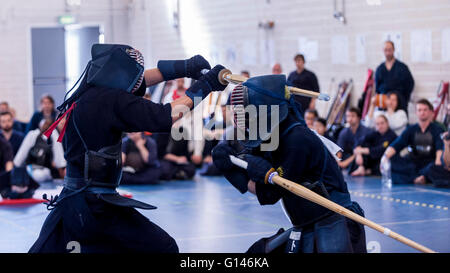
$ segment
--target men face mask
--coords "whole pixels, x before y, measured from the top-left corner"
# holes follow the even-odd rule
[[[137,50],[125,45],[103,44],[94,44],[91,50],[92,58],[87,73],[87,83],[93,85],[124,90],[131,93],[138,91],[142,94],[142,90],[139,90],[144,80],[144,59],[141,53]]]

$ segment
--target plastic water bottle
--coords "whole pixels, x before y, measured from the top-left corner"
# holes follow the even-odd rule
[[[391,170],[391,165],[390,160],[384,157],[383,157],[380,163],[380,169],[382,176],[382,180],[381,178],[382,183],[382,187],[391,189],[392,185]]]

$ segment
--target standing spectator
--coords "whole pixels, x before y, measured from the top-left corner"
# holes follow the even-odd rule
[[[395,132],[398,137],[403,131],[406,127],[408,123],[408,117],[405,111],[399,108],[399,102],[397,93],[393,92],[388,92],[387,97],[386,103],[387,109],[385,110],[374,110],[376,102],[376,97],[373,97],[368,113],[364,121],[364,125],[368,127],[373,128],[374,127],[376,118],[380,115],[384,115],[388,120],[390,128]]]
[[[56,141],[59,136],[57,130],[54,130],[48,141],[43,134],[54,121],[50,119],[45,119],[40,122],[39,128],[27,133],[14,159],[14,167],[27,167],[27,171],[31,178],[38,183],[52,180],[54,178],[62,178],[64,175],[66,164],[63,147],[61,143]]]
[[[383,154],[386,149],[397,137],[393,130],[390,129],[388,119],[383,115],[378,115],[375,123],[376,127],[376,131],[371,132],[363,138],[360,144],[354,149],[355,159],[355,163],[359,166],[355,171],[351,173],[352,176],[379,175],[379,163]]]
[[[250,72],[246,70],[242,70],[244,71],[241,71],[241,75],[245,77],[250,78]]]
[[[314,109],[307,109],[305,112],[304,116],[305,122],[308,127],[308,128],[313,129],[314,125],[314,121],[318,118],[318,112]]]
[[[157,155],[157,146],[155,141],[148,136],[146,136],[139,132],[135,133],[128,133],[127,138],[123,141],[122,150],[123,175],[122,177],[121,184],[158,184],[161,173],[161,170]]]
[[[1,101],[0,104],[0,113],[7,112],[11,111],[10,110],[9,107],[9,103],[5,101]]]
[[[13,155],[15,156],[20,147],[21,144],[24,138],[24,134],[21,132],[14,130],[13,127],[14,122],[13,121],[13,117],[11,113],[9,112],[1,112],[0,115],[0,125],[1,131],[0,136],[4,137],[11,145],[13,149]]]
[[[272,74],[282,74],[282,69],[281,64],[277,63],[275,63],[272,68]]]
[[[343,161],[338,161],[338,165],[342,168],[345,169],[350,166],[349,171],[351,172],[357,168],[354,164],[350,164],[354,161],[356,155],[353,154],[354,148],[356,148],[356,144],[360,143],[365,136],[370,133],[370,129],[362,125],[360,121],[361,119],[361,113],[359,109],[354,107],[352,107],[346,111],[346,120],[349,126],[348,128],[344,128],[339,134],[337,143],[343,150]]]
[[[26,128],[26,133],[27,133],[32,130],[38,129],[40,124],[41,120],[46,119],[50,119],[55,120],[57,114],[55,108],[55,103],[53,98],[49,95],[43,95],[41,99],[40,100],[40,106],[41,110],[34,113],[31,119]]]
[[[443,151],[443,142],[440,135],[444,130],[439,126],[432,122],[433,110],[432,104],[427,99],[420,99],[416,105],[416,115],[418,119],[418,123],[410,126],[393,142],[385,152],[381,164],[386,160],[391,159],[392,182],[395,184],[409,184],[414,182],[416,184],[424,184],[426,180],[424,176],[425,168],[430,164],[434,164],[438,166],[442,166],[441,158]],[[407,148],[406,154],[402,153],[405,148]]]
[[[317,78],[315,74],[304,67],[305,63],[305,57],[301,54],[297,54],[294,59],[296,66],[296,71],[291,72],[287,80],[289,84],[295,87],[317,92],[320,92],[320,90]],[[315,109],[315,98],[311,98],[302,96],[295,96],[296,101],[300,103],[302,107],[303,111],[310,109]]]
[[[382,94],[386,94],[393,91],[399,95],[399,107],[407,112],[408,105],[414,86],[414,80],[407,65],[396,59],[394,56],[395,47],[393,41],[386,41],[384,44],[384,54],[386,59],[385,62],[381,63],[376,70],[375,77],[375,81],[376,93]]]

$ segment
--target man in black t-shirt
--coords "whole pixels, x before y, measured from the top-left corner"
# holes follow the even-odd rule
[[[287,80],[288,85],[316,92],[320,92],[318,81],[316,75],[312,72],[304,68],[305,60],[304,56],[301,54],[297,54],[294,59],[296,66],[296,70],[290,73]],[[296,101],[300,103],[303,111],[310,109],[315,109],[315,98],[311,98],[302,96],[295,96]]]

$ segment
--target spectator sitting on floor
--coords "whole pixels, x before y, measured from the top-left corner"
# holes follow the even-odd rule
[[[381,114],[377,116],[375,124],[376,130],[371,132],[363,138],[360,144],[354,149],[355,159],[355,163],[359,166],[356,170],[351,173],[352,176],[379,175],[379,164],[382,156],[387,147],[396,139],[396,135],[393,130],[390,130],[388,118]]]
[[[158,184],[161,173],[160,164],[157,155],[157,146],[155,141],[151,137],[143,135],[143,133],[137,132],[133,133],[128,133],[122,144],[122,156],[123,172],[121,184]]]
[[[441,158],[443,153],[443,142],[440,135],[445,131],[441,127],[432,122],[433,112],[433,106],[427,99],[421,99],[416,104],[416,115],[418,119],[418,123],[410,126],[392,143],[385,152],[381,164],[384,164],[385,160],[391,160],[391,166],[392,182],[395,184],[409,184],[414,182],[416,184],[423,184],[426,182],[425,173],[433,164],[437,166],[442,166]]]
[[[8,102],[4,101],[2,102],[0,102],[0,114],[6,112],[10,112],[13,118],[13,129],[16,131],[24,133],[26,129],[27,123],[26,123],[16,120],[16,113],[14,109],[15,108],[10,107]]]
[[[446,139],[450,134],[450,130],[443,134],[444,146],[444,150],[443,155],[441,159],[442,165],[430,164],[427,167],[424,172],[424,176],[426,180],[430,182],[436,187],[441,187],[450,188],[450,138]]]
[[[40,102],[40,106],[41,110],[34,113],[31,119],[26,128],[26,133],[27,133],[32,130],[38,129],[40,124],[41,120],[46,119],[48,119],[55,120],[56,118],[57,113],[55,109],[55,103],[53,98],[49,95],[43,95],[41,98]]]
[[[24,134],[22,132],[14,130],[13,127],[13,123],[14,123],[12,114],[9,112],[1,112],[0,115],[0,126],[1,130],[0,137],[2,137],[10,143],[13,149],[13,155],[15,156],[20,147],[21,144],[24,138]]]
[[[172,128],[172,132],[170,136],[169,141],[167,145],[166,153],[160,163],[162,172],[160,179],[163,180],[171,180],[175,179],[182,180],[186,180],[192,178],[195,174],[196,169],[194,164],[189,161],[189,154],[187,130],[180,126],[181,122],[176,122]],[[182,138],[176,141],[172,135],[177,134],[177,138],[180,137]],[[178,133],[183,135],[182,137],[178,135]]]
[[[378,110],[380,109],[375,110],[376,99],[375,95],[372,99],[370,107],[367,115],[363,123],[366,127],[374,128],[375,123],[375,119],[380,115],[384,115],[388,120],[390,128],[395,132],[398,137],[403,131],[406,127],[408,123],[408,116],[404,110],[399,108],[399,102],[398,95],[394,92],[389,92],[387,95],[386,106],[387,110]]]
[[[63,178],[65,173],[66,161],[64,157],[64,152],[62,144],[56,140],[60,137],[55,129],[49,139],[46,139],[43,134],[54,121],[50,119],[45,119],[40,122],[39,128],[27,133],[14,159],[14,167],[26,167],[28,173],[33,180],[39,183],[51,180],[57,178]]]
[[[272,68],[272,74],[282,74],[282,69],[281,64],[277,63],[275,63]]]
[[[183,78],[179,78],[175,80],[176,82],[176,88],[170,92],[164,97],[163,104],[170,103],[183,96],[184,96],[187,89],[185,86],[185,79]]]
[[[356,148],[356,144],[360,142],[371,130],[361,124],[361,113],[359,109],[354,107],[352,107],[346,111],[346,122],[348,123],[349,127],[342,129],[340,133],[338,138],[337,145],[343,149],[343,156],[342,161],[338,161],[338,165],[343,169],[349,168],[349,172],[353,172],[356,168],[355,164],[351,164],[354,160],[356,156],[353,153],[354,148]]]
[[[319,116],[318,117],[318,112],[314,109],[307,109],[304,114],[304,118],[307,126],[309,127],[307,128],[313,129],[314,127],[314,122]]]
[[[39,185],[33,181],[30,180],[24,168],[14,168],[13,161],[13,150],[11,144],[7,141],[4,138],[0,137],[0,195],[4,198],[10,199],[27,198],[31,198],[35,190]]]

